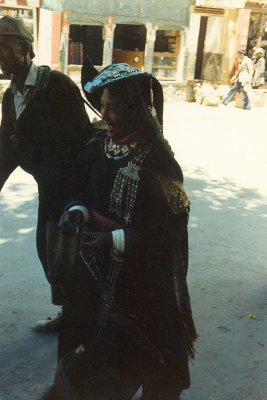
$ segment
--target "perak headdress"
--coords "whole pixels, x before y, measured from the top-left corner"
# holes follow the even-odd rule
[[[128,64],[124,63],[116,63],[118,64],[113,64],[105,68],[96,76],[90,81],[85,84],[84,90],[89,93],[95,92],[96,90],[103,89],[111,84],[126,80],[138,78],[148,80],[150,87],[150,103],[151,113],[154,119],[155,117],[155,113],[161,126],[163,122],[163,94],[162,87],[158,80],[151,74],[142,71]]]
[[[136,76],[145,75],[150,76],[150,74],[145,73],[140,70],[125,63],[119,63],[117,64],[113,64],[109,66],[99,73],[92,81],[87,83],[84,88],[86,91],[90,93],[97,89],[103,88],[111,84],[124,79],[128,79]]]

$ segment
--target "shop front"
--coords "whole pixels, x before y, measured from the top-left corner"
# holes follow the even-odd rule
[[[164,80],[175,80],[177,76],[178,59],[180,47],[180,30],[166,30],[155,27],[151,28],[150,24],[126,24],[113,22],[113,25],[100,26],[80,25],[70,24],[68,59],[68,70],[71,72],[80,68],[78,66],[83,64],[84,57],[88,56],[97,68],[101,68],[110,63],[127,63],[144,71],[151,72],[158,78]],[[112,47],[109,57],[105,52],[105,39],[109,34]],[[151,52],[149,52],[149,46],[151,46]]]
[[[175,80],[177,76],[178,58],[180,47],[180,30],[157,30],[153,57],[153,61],[152,72],[158,79],[165,80],[170,79]]]
[[[182,67],[184,63],[184,54],[181,50],[183,46],[185,37],[185,29],[188,25],[189,11],[191,0],[182,0],[178,2],[174,0],[165,0],[163,8],[161,0],[137,1],[126,0],[122,2],[118,0],[93,0],[89,3],[85,2],[75,2],[71,0],[43,0],[43,8],[55,12],[60,12],[66,21],[65,28],[63,23],[60,42],[60,67],[62,71],[72,76],[78,76],[85,57],[89,56],[95,67],[100,69],[112,63],[121,62],[126,62],[143,70],[154,74],[161,79],[172,80],[182,79],[183,74]]]
[[[85,57],[88,56],[91,60],[94,65],[101,66],[103,62],[103,27],[95,25],[80,25],[72,24],[70,26],[69,39],[68,62],[69,65],[82,65]]]
[[[71,65],[82,65],[85,57],[88,56],[94,65],[101,68],[104,64],[104,48],[105,34],[109,35],[109,30],[103,25],[84,25],[70,24],[68,60],[69,69]],[[114,27],[114,31],[112,55],[112,62],[115,63],[124,62],[137,67],[143,69],[144,65],[144,55],[146,35],[146,30],[144,25],[137,25],[117,24]]]
[[[114,32],[113,55],[112,59],[113,63],[124,62],[141,69],[144,69],[145,57],[146,31],[145,25],[139,25],[117,24]]]

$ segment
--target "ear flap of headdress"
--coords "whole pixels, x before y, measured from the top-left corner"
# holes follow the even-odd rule
[[[87,56],[86,55],[81,71],[81,85],[85,96],[88,101],[96,110],[100,112],[101,106],[101,100],[99,95],[100,94],[96,92],[90,93],[84,89],[84,87],[88,81],[92,81],[98,74],[97,70],[93,65],[89,57]]]
[[[153,94],[152,104],[154,107],[156,111],[158,120],[161,126],[163,126],[163,102],[164,104],[163,90],[161,85],[157,79],[153,77],[152,76],[151,83],[151,87]]]

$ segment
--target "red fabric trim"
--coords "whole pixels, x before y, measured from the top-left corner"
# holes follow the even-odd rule
[[[92,219],[93,225],[94,230],[99,231],[109,231],[123,228],[123,225],[119,222],[110,218],[100,214],[94,210],[90,210],[90,215]]]

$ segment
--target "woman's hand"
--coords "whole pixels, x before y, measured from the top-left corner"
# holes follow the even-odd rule
[[[92,232],[85,242],[83,239],[81,242],[81,250],[86,254],[91,255],[96,253],[99,252],[108,250],[112,248],[113,244],[112,232],[110,231],[106,231],[108,232]]]
[[[66,234],[72,236],[78,235],[80,231],[80,228],[83,224],[84,217],[82,212],[78,210],[73,210],[71,211],[65,211],[61,217],[58,225],[60,230],[63,234]]]

